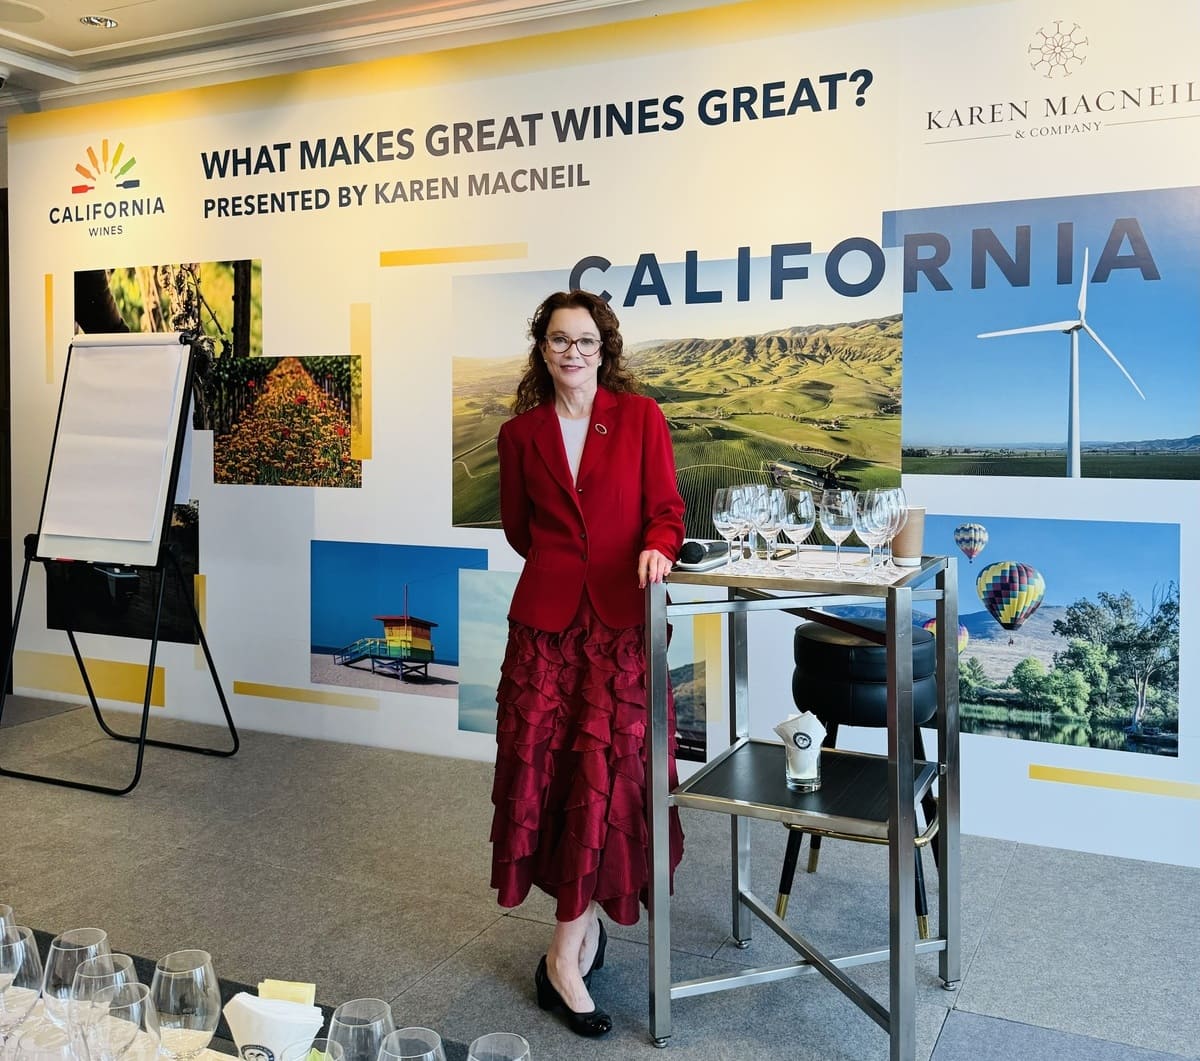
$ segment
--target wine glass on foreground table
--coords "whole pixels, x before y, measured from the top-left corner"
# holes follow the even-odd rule
[[[855,509],[855,492],[847,489],[827,489],[822,492],[819,507],[820,524],[824,533],[835,545],[835,574],[841,576],[847,574],[841,565],[840,547],[853,530]]]
[[[0,939],[2,939],[5,933],[10,929],[16,927],[16,917],[13,909],[10,905],[0,902]]]
[[[342,1044],[324,1037],[305,1039],[287,1046],[281,1051],[279,1061],[344,1061],[345,1053]]]
[[[23,926],[13,926],[0,935],[0,1056],[4,1053],[8,1040],[13,1037],[37,1001],[43,978],[43,967],[32,930]]]
[[[67,1028],[77,1047],[86,1047],[88,1043],[88,1029],[107,1012],[107,1002],[97,1003],[97,998],[101,993],[112,988],[136,982],[132,958],[122,954],[103,954],[85,961],[76,969],[67,1003]],[[80,1055],[87,1058],[86,1052]]]
[[[47,956],[42,991],[44,1013],[48,1020],[62,1028],[67,1027],[70,995],[76,972],[87,961],[110,953],[107,934],[104,930],[93,928],[80,928],[64,932],[52,940]]]
[[[529,1061],[531,1056],[529,1044],[521,1035],[507,1032],[493,1032],[480,1037],[471,1042],[466,1061]]]
[[[777,488],[765,488],[754,495],[753,507],[751,511],[751,522],[758,535],[766,544],[768,561],[773,558],[784,515],[784,495],[782,490]]]
[[[816,515],[812,497],[808,490],[796,488],[784,490],[784,513],[780,528],[795,547],[795,555],[791,566],[793,570],[800,568],[800,547],[811,533],[815,525]],[[785,567],[780,565],[781,571]]]
[[[162,1054],[174,1061],[190,1061],[208,1046],[219,1023],[221,1008],[220,990],[210,955],[203,950],[189,949],[170,953],[157,962],[150,987],[150,997],[158,1014]]]
[[[447,1061],[441,1037],[436,1031],[421,1027],[409,1027],[394,1031],[385,1039],[379,1054],[379,1061]]]
[[[89,1025],[86,1033],[87,1057],[92,1061],[153,1061],[160,1047],[160,1030],[157,1012],[150,997],[150,988],[136,981],[100,990],[91,1003],[100,1016]]]
[[[391,1008],[386,1001],[374,998],[364,998],[345,1002],[336,1008],[330,1020],[328,1038],[341,1044],[345,1053],[345,1061],[377,1061],[384,1041],[395,1028]]]

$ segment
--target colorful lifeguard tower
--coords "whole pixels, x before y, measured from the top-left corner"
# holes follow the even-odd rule
[[[360,638],[335,655],[335,664],[350,666],[364,659],[369,659],[372,673],[382,673],[404,681],[417,676],[428,681],[428,665],[434,658],[432,630],[438,623],[407,614],[407,598],[405,614],[373,616],[384,625],[384,636]]]

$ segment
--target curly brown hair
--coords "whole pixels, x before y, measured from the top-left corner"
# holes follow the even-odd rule
[[[600,386],[617,393],[636,393],[639,389],[636,378],[629,372],[623,360],[623,342],[619,329],[619,320],[607,302],[592,293],[576,289],[553,293],[540,304],[530,321],[529,335],[532,342],[526,369],[518,385],[512,409],[517,414],[527,411],[551,399],[554,394],[554,383],[544,361],[543,346],[552,314],[559,308],[580,308],[588,312],[599,331],[601,339],[601,360],[597,379]]]

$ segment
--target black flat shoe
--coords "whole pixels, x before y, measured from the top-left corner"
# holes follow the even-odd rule
[[[586,985],[590,988],[590,979],[593,973],[604,966],[607,941],[607,935],[603,922],[599,922],[599,937],[597,947],[591,965],[586,973],[582,977]]]
[[[565,1014],[568,1026],[578,1035],[591,1038],[602,1036],[608,1033],[612,1027],[611,1016],[597,1008],[585,1013],[576,1012],[568,1007],[558,991],[552,984],[548,976],[546,956],[542,956],[538,965],[534,976],[538,1005],[544,1010],[551,1010],[561,1007]]]

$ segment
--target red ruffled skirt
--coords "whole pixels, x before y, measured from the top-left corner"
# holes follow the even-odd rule
[[[585,594],[572,624],[562,633],[546,633],[512,621],[498,692],[498,749],[492,799],[494,806],[492,884],[503,907],[520,905],[534,884],[557,900],[556,919],[566,922],[580,917],[594,899],[617,924],[634,925],[645,902],[649,872],[646,749],[647,712],[643,626],[612,630],[598,618]],[[676,807],[669,808],[670,877],[683,855],[683,836]],[[668,698],[669,784],[676,786],[674,701]]]

